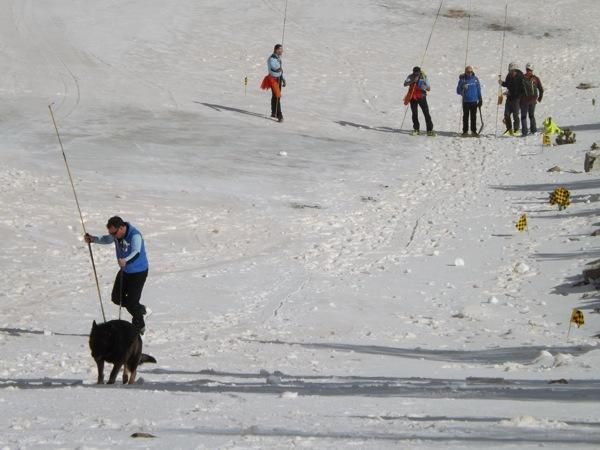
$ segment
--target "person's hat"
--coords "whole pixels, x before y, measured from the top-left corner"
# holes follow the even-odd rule
[[[414,67],[413,68],[413,73],[419,73],[421,72],[421,68],[417,66],[416,66]]]
[[[514,62],[511,62],[508,67],[509,71],[516,70],[518,70],[518,64]]]
[[[534,67],[532,63],[527,63],[526,66],[526,70],[534,71]]]

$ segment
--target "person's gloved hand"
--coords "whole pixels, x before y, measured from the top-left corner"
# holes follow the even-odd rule
[[[481,108],[483,103],[482,104],[482,99],[479,99],[479,101],[477,105],[478,108]]]
[[[90,242],[91,244],[94,240],[94,236],[90,235],[89,233],[85,233],[84,237],[84,241],[89,244]]]

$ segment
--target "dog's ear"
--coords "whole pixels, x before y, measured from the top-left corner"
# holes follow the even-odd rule
[[[97,328],[97,324],[96,323],[94,319],[92,327],[92,331],[96,329]]]

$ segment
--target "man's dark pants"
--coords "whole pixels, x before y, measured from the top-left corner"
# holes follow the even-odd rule
[[[533,103],[525,104],[521,104],[520,108],[521,112],[521,116],[522,132],[523,136],[528,134],[527,118],[528,116],[530,120],[530,126],[529,130],[533,133],[537,132],[537,128],[535,116],[535,109],[536,105],[535,100]]]
[[[136,328],[141,329],[145,326],[143,316],[146,312],[146,308],[140,302],[142,291],[148,274],[147,270],[142,272],[134,273],[127,273],[121,270],[117,274],[114,283],[111,298],[112,302],[118,305],[122,305],[133,316],[132,323]]]
[[[420,107],[424,115],[426,123],[427,131],[433,131],[433,125],[429,111],[428,105],[426,97],[424,97],[418,100],[411,100],[410,103],[412,113],[413,129],[419,131],[420,127],[418,116],[418,107]]]
[[[505,115],[504,119],[506,127],[508,131],[512,130],[517,131],[520,129],[520,120],[519,116],[520,108],[520,98],[512,98],[508,97],[506,101],[504,116]],[[511,119],[511,114],[512,116],[512,122]]]
[[[271,116],[273,117],[277,117],[277,119],[281,119],[283,118],[282,114],[281,105],[281,98],[276,97],[275,93],[272,93],[271,104]],[[279,87],[281,92],[282,83],[280,77],[278,80]]]
[[[477,103],[471,103],[463,102],[463,133],[468,133],[469,117],[470,117],[471,132],[475,134],[477,131],[476,118],[477,120]]]

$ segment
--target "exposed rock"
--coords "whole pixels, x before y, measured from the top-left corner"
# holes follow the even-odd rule
[[[593,149],[585,153],[584,168],[585,172],[596,171],[600,171],[600,150]]]
[[[149,433],[143,432],[136,432],[131,435],[132,438],[156,438],[156,436]]]
[[[584,281],[588,283],[592,283],[596,280],[600,281],[600,260],[596,260],[586,264],[586,268],[583,270],[582,274]]]
[[[591,89],[597,87],[597,86],[590,83],[581,83],[575,87],[578,89],[584,90]]]

